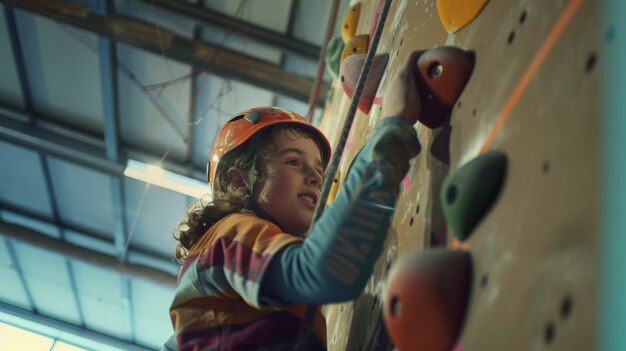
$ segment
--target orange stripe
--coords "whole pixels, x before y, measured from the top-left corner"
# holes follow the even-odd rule
[[[268,255],[273,254],[283,248],[285,245],[296,242],[302,242],[301,238],[282,233],[280,229],[274,223],[261,219],[253,214],[243,213],[236,213],[227,216],[212,226],[193,246],[189,253],[189,256],[198,256],[207,252],[219,240],[224,238],[240,242],[245,246],[249,248],[256,253],[262,255]]]
[[[480,150],[480,154],[486,152],[490,147],[493,142],[495,137],[515,106],[533,78],[563,33],[567,28],[574,16],[582,4],[582,0],[571,0],[562,12],[538,51],[537,51],[528,67],[512,93],[509,97],[500,113],[498,118],[494,123],[489,133]]]
[[[242,326],[269,316],[278,311],[271,309],[258,309],[249,305],[239,298],[231,298],[205,297],[207,296],[189,300],[181,304],[170,308],[170,316],[173,322],[177,335],[181,333],[187,333],[212,328],[231,326]],[[326,340],[326,335],[325,320],[319,307],[315,316],[314,327],[314,333],[320,340]],[[281,310],[287,312],[303,320],[307,309],[307,305],[297,304],[291,304]]]

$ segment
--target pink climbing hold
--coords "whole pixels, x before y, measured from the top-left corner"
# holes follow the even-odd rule
[[[370,26],[368,32],[370,37],[370,41],[373,39],[376,28],[378,24],[384,3],[384,0],[377,0],[377,4],[375,5],[375,9],[373,14],[371,18]]]
[[[352,124],[350,131],[348,135],[344,149],[344,151],[350,150],[354,144],[355,142],[354,138],[354,134],[356,130],[355,124]]]
[[[358,108],[364,113],[369,113],[372,105],[376,99],[376,94],[378,87],[387,65],[389,54],[377,54],[374,58],[358,104]],[[342,88],[348,97],[352,98],[355,89],[362,69],[365,62],[366,54],[358,54],[352,55],[346,58],[341,65],[340,76]]]
[[[408,191],[411,186],[411,180],[408,175],[406,176],[405,176],[402,182],[403,188],[404,186],[405,191]]]
[[[354,134],[356,129],[356,125],[353,123],[345,143],[343,152],[340,161],[340,163],[342,163],[344,159],[344,157],[348,157],[349,150],[354,146],[355,142]],[[350,161],[354,163],[354,160]]]

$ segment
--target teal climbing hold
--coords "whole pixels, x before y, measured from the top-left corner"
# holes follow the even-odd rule
[[[440,196],[445,218],[454,235],[461,240],[466,239],[492,206],[497,198],[506,175],[507,161],[506,155],[499,151],[489,151],[472,160],[457,170],[446,179],[442,187]]]

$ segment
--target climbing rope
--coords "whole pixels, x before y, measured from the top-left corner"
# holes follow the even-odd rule
[[[339,165],[345,146],[356,112],[359,100],[373,61],[391,3],[391,0],[384,0],[384,4],[364,64],[359,76],[356,86],[337,145],[334,151],[329,165],[325,173],[324,181],[319,201],[316,207],[314,218],[316,221],[320,217],[326,205],[331,186]],[[305,350],[307,341],[309,339],[315,314],[318,306],[310,305],[307,310],[298,337],[294,346],[294,351],[298,351]]]
[[[342,131],[325,174],[324,184],[321,192],[320,199],[316,207],[315,221],[319,218],[326,206],[328,196],[333,180],[338,168],[341,157],[343,153],[348,136],[355,116],[359,101],[377,49],[378,44],[386,19],[391,2],[391,0],[384,0],[384,5],[370,46],[362,69],[360,73],[352,99],[344,123]]]
[[[327,25],[324,41],[319,54],[317,71],[314,83],[310,95],[308,111],[306,115],[307,121],[311,123],[316,106],[323,79],[325,67],[325,58],[328,45],[334,31],[340,0],[334,0],[332,4]]]

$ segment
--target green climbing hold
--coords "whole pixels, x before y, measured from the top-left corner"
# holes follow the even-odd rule
[[[340,36],[335,36],[328,43],[325,55],[325,62],[327,70],[332,76],[334,79],[338,79],[340,68],[340,58],[345,46]]]
[[[455,236],[461,240],[465,240],[491,207],[497,198],[506,174],[507,158],[504,153],[497,151],[489,151],[477,157],[461,167],[446,179],[441,190],[441,201],[446,219]]]

